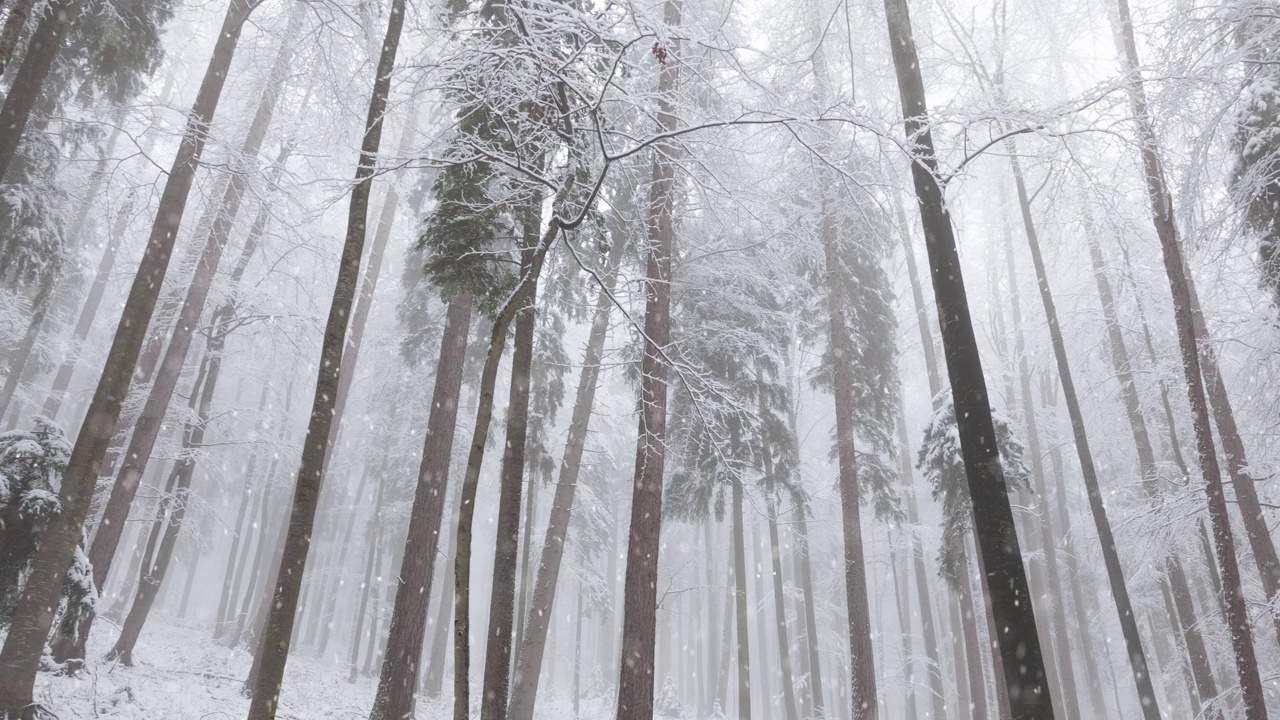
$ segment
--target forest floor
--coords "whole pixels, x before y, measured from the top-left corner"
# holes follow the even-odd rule
[[[247,716],[249,701],[239,693],[253,659],[244,649],[231,649],[213,640],[208,625],[184,622],[158,612],[151,617],[134,652],[134,667],[101,662],[118,634],[118,626],[102,623],[90,637],[88,656],[96,660],[74,678],[41,673],[37,678],[35,700],[62,720],[90,720],[124,718],[139,720],[238,720]],[[289,657],[278,718],[282,720],[363,720],[368,717],[377,678],[358,677],[355,683],[346,682],[346,670],[333,660],[322,660],[305,651]],[[419,697],[415,720],[449,720],[453,704],[448,699],[432,701]],[[573,714],[565,698],[543,698],[539,702],[538,718],[569,718]],[[583,717],[590,717],[593,707],[583,707]]]
[[[36,700],[63,720],[122,718],[154,720],[238,720],[246,716],[250,700],[239,694],[253,657],[243,649],[231,649],[213,640],[206,624],[186,624],[157,612],[152,616],[134,652],[134,667],[101,662],[118,632],[118,628],[102,624],[90,638],[88,656],[96,661],[73,678],[40,673],[35,692]],[[344,672],[333,664],[303,653],[289,658],[278,718],[293,720],[362,720],[368,717],[377,679],[360,677],[354,684],[347,684]],[[444,718],[445,709],[420,702],[418,718]]]

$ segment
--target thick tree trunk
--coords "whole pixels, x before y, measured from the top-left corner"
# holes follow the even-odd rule
[[[1167,187],[1143,84],[1127,0],[1116,0],[1123,70],[1129,75],[1128,88],[1131,106],[1138,133],[1141,159],[1156,233],[1160,241],[1166,274],[1170,285],[1183,368],[1214,535],[1215,547],[1222,576],[1230,636],[1247,720],[1262,720],[1267,714],[1235,550],[1235,544],[1213,439],[1194,317],[1195,311],[1176,227],[1172,197]]]
[[[885,0],[887,21],[905,123],[906,136],[915,144],[912,172],[926,240],[945,351],[974,513],[975,534],[995,618],[1004,631],[997,635],[1004,667],[1018,669],[1004,678],[1012,712],[1017,720],[1046,719],[1055,716],[1045,688],[1047,677],[1010,504],[998,454],[987,391],[971,320],[951,221],[936,174],[937,163],[927,119],[924,87],[905,0]]]
[[[471,297],[463,294],[448,305],[422,457],[410,515],[408,532],[393,605],[386,657],[380,675],[377,692],[370,716],[371,720],[397,720],[414,715],[416,685],[431,592],[444,510],[471,314]]]
[[[42,95],[45,81],[72,27],[76,22],[83,8],[84,0],[51,0],[45,6],[29,41],[22,61],[0,109],[0,178],[5,177],[16,154],[32,112]]]
[[[640,408],[623,599],[622,641],[617,698],[617,720],[651,720],[653,714],[654,682],[654,648],[656,627],[658,567],[662,521],[662,490],[664,481],[668,369],[665,354],[670,341],[671,271],[675,231],[673,225],[676,144],[663,141],[655,145],[647,224],[648,249],[645,276],[646,299],[643,353],[640,371]],[[676,128],[675,93],[678,85],[681,47],[678,37],[666,40],[658,83],[658,131],[671,132]],[[682,0],[665,0],[662,13],[667,32],[675,32],[681,22]]]
[[[615,234],[603,277],[596,278],[601,284],[585,351],[573,412],[542,549],[539,559],[527,623],[518,656],[510,710],[510,720],[532,720],[547,638],[564,552],[564,543],[571,519],[578,478],[591,418],[610,314],[614,300],[612,295],[620,262],[627,243],[621,234]]]
[[[21,34],[35,5],[35,0],[14,0],[8,9],[8,13],[3,29],[0,33],[0,75],[2,75],[12,59],[13,53],[21,38]]]
[[[735,476],[732,482],[732,524],[733,564],[736,634],[738,706],[736,716],[742,720],[750,720],[752,716],[750,673],[750,655],[747,606],[747,593],[745,547],[745,536],[743,502],[743,489],[741,479]]]
[[[244,20],[253,6],[242,0],[232,0],[187,124],[187,128],[162,193],[156,220],[112,343],[97,389],[69,460],[60,493],[63,512],[51,519],[0,656],[0,712],[18,712],[31,705],[35,675],[57,604],[65,574],[81,536],[98,473],[128,389],[154,307],[159,294],[200,155],[222,91]],[[56,2],[46,11],[56,14]]]
[[[370,192],[380,143],[389,88],[404,19],[405,0],[392,0],[388,23],[376,71],[350,203],[347,230],[332,302],[324,334],[313,405],[297,478],[277,587],[269,611],[264,640],[264,651],[248,716],[250,720],[274,720],[313,527],[342,363],[342,356],[364,248]]]

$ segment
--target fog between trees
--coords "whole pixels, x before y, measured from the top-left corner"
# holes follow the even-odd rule
[[[0,711],[6,718],[537,718],[863,720],[1110,718],[1260,720],[1280,704],[1280,560],[1275,547],[1280,439],[1280,6],[1270,0],[1033,2],[448,0],[429,4],[327,0],[4,0],[0,17]]]

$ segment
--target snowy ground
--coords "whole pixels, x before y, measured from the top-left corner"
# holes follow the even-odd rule
[[[37,680],[35,699],[63,720],[123,718],[153,720],[236,720],[246,717],[249,701],[239,693],[252,659],[245,650],[233,650],[213,641],[207,625],[184,624],[158,612],[151,617],[134,653],[135,666],[128,667],[100,662],[119,631],[110,624],[101,624],[90,638],[89,657],[95,661],[76,677],[60,677],[42,673]],[[314,658],[304,652],[289,659],[278,717],[282,720],[362,720],[367,719],[375,688],[375,679],[361,677],[349,685],[344,669]],[[419,697],[416,720],[447,720],[451,715],[451,701],[432,701]],[[544,695],[539,701],[538,718],[568,718],[573,716],[567,699]],[[595,703],[583,702],[582,718],[592,717]]]
[[[249,701],[239,693],[252,659],[244,650],[232,650],[214,642],[206,625],[184,625],[158,613],[152,616],[134,653],[135,666],[131,668],[99,661],[115,639],[116,627],[100,626],[90,639],[89,658],[97,660],[77,677],[70,678],[41,674],[37,681],[35,699],[64,720],[98,718],[125,718],[155,720],[231,720],[246,717]],[[376,681],[363,677],[350,685],[337,667],[300,655],[289,658],[279,717],[299,720],[326,719],[367,719]],[[438,713],[424,703],[417,714],[419,718],[434,718]]]

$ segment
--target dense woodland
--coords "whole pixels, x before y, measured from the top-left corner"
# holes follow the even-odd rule
[[[1261,720],[1280,705],[1280,2],[1269,0],[627,0],[2,0],[0,23],[0,716],[7,718],[183,718],[927,720],[1163,719]]]

